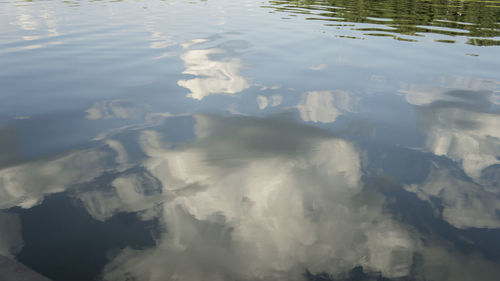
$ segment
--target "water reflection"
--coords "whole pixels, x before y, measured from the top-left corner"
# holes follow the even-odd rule
[[[207,49],[189,49],[180,57],[184,62],[186,68],[182,73],[197,76],[196,78],[178,81],[178,85],[187,88],[192,92],[186,96],[198,100],[200,100],[209,95],[214,94],[221,94],[234,95],[249,87],[247,80],[239,74],[243,64],[240,58],[230,58],[224,57],[228,52],[220,48],[209,48]],[[196,40],[184,45],[185,48],[189,48],[193,45],[205,42]]]
[[[398,211],[387,209],[388,204],[399,204],[398,192],[404,191],[397,182],[371,175],[363,168],[376,164],[373,156],[365,155],[365,148],[316,127],[301,124],[287,114],[263,118],[202,115],[175,117],[165,113],[162,121],[153,125],[115,131],[102,136],[97,147],[72,152],[52,159],[40,160],[6,168],[0,171],[2,186],[2,208],[17,206],[30,209],[37,204],[43,207],[53,201],[42,202],[47,195],[64,191],[84,208],[93,219],[106,223],[122,213],[136,213],[140,220],[157,222],[155,244],[146,249],[127,247],[113,254],[103,273],[103,280],[162,280],[175,278],[179,280],[198,280],[207,276],[215,280],[263,280],[276,279],[303,280],[305,272],[312,278],[347,279],[357,272],[368,279],[379,276],[394,279],[410,277],[416,280],[454,280],[466,274],[471,277],[459,280],[493,280],[499,275],[497,264],[484,258],[476,250],[466,253],[443,242],[443,236],[419,231],[408,221],[400,220]],[[441,198],[442,218],[456,227],[499,227],[496,211],[500,207],[498,195],[470,181],[452,166],[443,161],[432,164],[432,160],[426,160],[432,167],[427,177],[419,177],[420,184],[404,185],[405,190],[419,196],[411,200],[428,202],[422,209],[432,208],[434,197]],[[192,141],[174,142],[168,141],[165,123],[173,118],[192,118],[195,137]],[[19,249],[21,242],[9,234],[2,234],[2,253]],[[16,225],[16,218],[9,214],[0,216],[0,223]],[[138,142],[121,141],[123,133]],[[128,152],[142,151],[139,157],[129,157]],[[386,193],[391,187],[399,191]]]
[[[4,165],[12,164],[17,160],[19,151],[19,146],[17,142],[17,136],[15,128],[10,128],[6,126],[2,126],[4,127],[0,127],[0,169]]]
[[[150,106],[146,105],[140,106],[136,102],[124,100],[111,100],[109,101],[103,101],[97,102],[88,109],[86,111],[87,115],[87,119],[92,120],[107,119],[111,118],[134,119],[143,119]]]
[[[296,14],[304,15],[307,20],[313,20],[326,21],[325,25],[330,27],[350,31],[338,36],[346,38],[361,39],[365,36],[385,36],[404,41],[419,41],[424,34],[446,35],[442,38],[432,36],[437,42],[448,43],[455,43],[458,36],[463,36],[468,38],[465,43],[478,46],[494,46],[499,45],[500,27],[498,20],[500,16],[500,1],[444,1],[440,0],[426,1],[361,1],[327,0],[284,0],[282,1],[269,1],[269,5],[264,6],[281,13]]]
[[[421,128],[426,135],[425,148],[437,155],[444,155],[460,164],[466,176],[458,171],[435,165],[425,182],[419,185],[411,185],[406,189],[418,194],[421,199],[428,200],[432,197],[441,199],[442,217],[451,224],[459,228],[477,227],[482,228],[500,228],[500,219],[498,211],[500,207],[500,195],[496,182],[487,177],[483,176],[483,170],[494,167],[500,163],[500,137],[498,129],[500,125],[500,111],[493,108],[494,95],[492,91],[480,90],[449,90],[445,89],[413,86],[411,90],[406,91],[406,98],[409,103],[415,106],[416,112],[419,119]],[[473,181],[467,180],[468,175]]]
[[[120,163],[120,150],[114,151],[112,146],[71,152],[54,159],[37,161],[25,163],[5,168],[0,170],[0,208],[3,209],[18,206],[25,208],[30,208],[40,203],[45,195],[64,191],[68,186],[88,181],[100,174],[111,168],[116,169],[116,164],[115,159]]]
[[[419,185],[410,185],[405,187],[408,191],[416,193],[420,199],[431,202],[434,198],[441,200],[440,204],[436,207],[436,211],[440,212],[444,220],[458,228],[500,228],[500,219],[498,215],[498,210],[500,210],[500,195],[497,190],[490,190],[476,183],[472,182],[455,170],[439,166],[432,168],[431,172],[425,182]]]
[[[468,176],[478,179],[483,169],[491,165],[500,163],[499,159],[500,155],[500,133],[498,129],[500,125],[500,110],[492,108],[494,96],[492,91],[448,90],[443,89],[413,88],[406,96],[409,103],[415,105],[417,115],[421,123],[421,127],[427,136],[426,143],[426,148],[438,155],[444,155],[456,161],[461,163]]]
[[[274,107],[278,106],[282,103],[283,99],[283,96],[281,95],[273,95],[269,97],[263,96],[264,95],[260,95],[256,98],[258,106],[260,110],[264,110],[267,106]]]
[[[145,252],[125,251],[110,265],[105,277],[110,280],[119,280],[130,274],[142,280],[156,276],[160,279],[178,278],[182,280],[196,280],[205,276],[215,279],[264,279],[273,277],[300,276],[303,266],[298,262],[307,260],[309,255],[320,257],[332,251],[341,251],[346,245],[330,246],[315,254],[313,249],[326,247],[327,229],[334,227],[326,213],[337,214],[340,219],[335,224],[349,226],[352,222],[349,218],[358,216],[347,211],[345,204],[350,205],[348,198],[359,190],[360,171],[359,156],[352,145],[315,129],[296,125],[280,119],[224,118],[213,116],[196,116],[195,131],[198,139],[195,143],[172,150],[165,147],[161,141],[161,135],[153,131],[143,132],[141,139],[142,147],[150,157],[144,164],[153,175],[160,180],[165,191],[175,196],[170,203],[166,204],[158,215],[169,231],[162,236],[157,248]],[[354,262],[348,258],[340,258],[339,262],[348,267]],[[325,182],[336,182],[331,192]],[[166,268],[160,265],[166,261],[174,266]],[[304,183],[315,178],[306,190]],[[339,204],[326,204],[333,199]],[[147,265],[146,276],[142,267]],[[329,264],[328,259],[320,263]]]
[[[500,196],[499,89],[496,47],[483,48],[456,44],[426,44],[433,40],[443,43],[460,42],[484,46],[498,39],[498,4],[490,1],[388,1],[272,1],[260,10],[255,1],[230,2],[216,0],[192,4],[182,1],[141,3],[136,1],[79,3],[70,9],[59,2],[0,4],[18,12],[0,18],[6,25],[2,30],[0,79],[4,88],[0,116],[0,255],[11,256],[56,280],[454,280],[497,280],[500,275]],[[420,42],[413,44],[376,38],[372,35]],[[368,40],[333,40],[330,31],[340,30],[335,36]],[[292,20],[282,20],[271,11],[296,17]],[[51,11],[39,16],[38,6]]]
[[[12,214],[0,211],[0,256],[14,257],[20,251],[23,246],[23,242],[21,234],[21,226],[19,217],[15,214]]]
[[[61,43],[57,38],[61,35],[59,31],[59,21],[51,10],[44,7],[39,7],[39,13],[35,14],[31,13],[30,8],[21,6],[12,6],[6,7],[4,4],[4,7],[7,11],[3,14],[1,23],[7,30],[11,29],[16,30],[22,41],[18,42],[12,41],[12,38],[7,37],[8,39],[6,46],[8,48],[2,48],[1,52],[7,51],[11,51],[17,47],[25,50],[41,48],[48,45],[56,45]],[[53,38],[56,40],[43,40],[46,38]]]
[[[14,208],[8,211],[18,215],[22,228],[22,237],[24,244],[20,252],[16,255],[16,259],[34,270],[42,273],[52,280],[74,280],[79,281],[96,280],[110,257],[126,246],[136,250],[154,246],[154,230],[156,226],[155,220],[149,220],[130,213],[123,213],[117,214],[105,222],[98,221],[92,218],[80,204],[69,196],[67,192],[47,196],[42,204],[29,209]]]
[[[342,91],[312,91],[304,94],[301,101],[297,106],[301,116],[304,121],[327,123],[333,123],[343,111],[350,111],[352,104],[350,95],[346,92]]]

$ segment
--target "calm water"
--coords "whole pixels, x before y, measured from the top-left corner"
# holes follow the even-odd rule
[[[500,1],[409,0],[373,1],[283,1],[219,0],[197,1],[4,1],[0,1],[0,255],[14,258],[55,281],[66,280],[174,280],[187,281],[210,280],[371,280],[500,281]]]

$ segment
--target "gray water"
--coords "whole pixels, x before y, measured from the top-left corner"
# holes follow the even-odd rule
[[[246,0],[224,1],[135,1],[0,1],[0,254],[15,259],[53,280],[374,280],[496,281],[500,279],[500,1],[254,1]]]

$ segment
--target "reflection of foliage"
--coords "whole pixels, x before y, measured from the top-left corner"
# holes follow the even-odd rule
[[[479,46],[500,46],[500,41],[498,40],[484,39],[476,38],[472,38],[467,41],[468,44]]]
[[[500,36],[500,1],[487,1],[427,0],[374,0],[370,1],[362,0],[277,0],[269,2],[272,8],[282,12],[306,14],[310,20],[318,20],[375,24],[384,26],[376,28],[353,28],[353,29],[370,32],[385,32],[416,36],[422,33],[434,33],[452,36],[485,37],[495,37]],[[475,40],[467,43],[477,45],[498,45],[495,40],[479,41]]]

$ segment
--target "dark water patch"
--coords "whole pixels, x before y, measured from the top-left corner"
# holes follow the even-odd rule
[[[0,128],[0,168],[4,166],[4,165],[8,165],[15,162],[19,160],[19,153],[20,147],[18,141],[17,131],[13,128],[5,126]]]
[[[108,255],[111,251],[128,246],[135,249],[140,249],[156,245],[151,232],[157,227],[155,221],[141,221],[135,214],[129,213],[119,214],[104,222],[95,220],[80,206],[63,193],[47,196],[42,204],[30,209],[15,208],[10,211],[20,216],[23,232],[24,247],[16,258],[22,263],[55,281],[62,280],[95,280],[108,260]]]
[[[304,275],[308,281],[391,281],[392,279],[385,278],[380,272],[365,272],[363,266],[358,266],[350,270],[347,277],[341,278],[335,278],[326,272],[313,274],[307,270]],[[411,281],[412,279],[404,278],[405,281]],[[399,277],[398,280],[403,281]]]
[[[382,176],[365,179],[369,187],[375,188],[390,199],[387,205],[388,211],[393,214],[399,220],[404,223],[415,227],[421,232],[441,240],[453,243],[454,247],[466,255],[479,252],[489,259],[495,261],[500,261],[500,242],[497,238],[500,236],[500,229],[476,228],[469,228],[461,229],[453,226],[444,220],[441,215],[443,208],[441,199],[434,197],[427,201],[423,201],[414,193],[408,192],[402,188],[400,184],[391,177]]]

